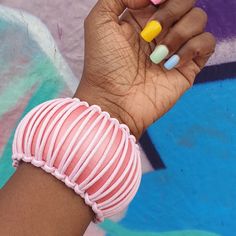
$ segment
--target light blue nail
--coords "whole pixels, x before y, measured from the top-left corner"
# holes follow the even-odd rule
[[[176,66],[179,62],[180,61],[180,57],[176,54],[174,55],[170,58],[169,59],[164,65],[164,67],[168,70],[172,70],[175,66],[176,68]]]

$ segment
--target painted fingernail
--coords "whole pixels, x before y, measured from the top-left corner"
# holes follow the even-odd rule
[[[166,62],[164,65],[165,69],[170,70],[171,70],[176,67],[180,60],[180,57],[176,54],[174,55],[170,58]]]
[[[141,36],[145,41],[150,42],[160,34],[162,30],[162,26],[161,26],[160,22],[156,21],[157,20],[153,20],[148,23],[147,24],[143,30],[140,35],[141,35]]]
[[[164,45],[160,45],[158,46],[157,46],[150,56],[151,61],[155,64],[159,64],[161,62],[167,57],[169,53],[169,49]]]
[[[162,1],[160,0],[151,0],[152,3],[156,5],[160,3]]]

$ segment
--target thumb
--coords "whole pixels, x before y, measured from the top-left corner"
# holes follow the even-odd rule
[[[94,16],[92,17],[96,17],[100,16],[106,22],[114,20],[118,22],[119,18],[120,15],[124,12],[126,8],[135,9],[140,9],[145,7],[149,5],[152,2],[149,0],[99,0],[90,14]]]

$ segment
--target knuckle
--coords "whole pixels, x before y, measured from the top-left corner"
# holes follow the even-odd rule
[[[182,17],[189,11],[194,8],[194,7],[196,0],[185,0],[185,2],[183,5],[183,0],[174,0],[176,1],[172,1],[172,3],[168,5],[165,6],[165,19],[167,19],[171,22],[173,22],[180,19]]]
[[[216,45],[216,40],[215,36],[211,33],[210,32],[206,32],[205,34],[206,40],[206,44],[207,42],[210,46],[215,47]]]
[[[201,52],[201,46],[198,41],[193,42],[193,41],[188,45],[188,49],[191,53],[192,51],[193,56],[196,57],[200,56]]]
[[[175,6],[176,9],[181,9],[179,10],[183,9],[186,9],[191,10],[195,5],[197,0],[183,0],[185,1],[181,0],[176,0],[171,2],[176,5]]]
[[[173,42],[173,38],[175,42],[180,43],[184,42],[188,36],[186,35],[185,31],[181,31],[176,28],[177,29],[173,28],[172,33],[173,37],[171,36]]]
[[[214,35],[212,33],[208,32],[206,32],[206,34],[210,41],[214,43],[215,44],[216,43],[216,39]]]
[[[166,12],[167,18],[172,19],[174,19],[176,16],[175,12],[173,8],[170,7],[166,9]]]
[[[201,47],[197,45],[194,45],[196,46],[192,48],[194,49],[192,49],[194,53],[194,57],[199,57],[200,56],[202,52],[201,51]]]
[[[187,36],[184,34],[185,33],[177,29],[173,28],[165,38],[162,43],[165,45],[167,45],[170,52],[174,52],[178,49],[179,45],[182,45],[184,41],[185,43]]]
[[[193,10],[195,15],[196,18],[197,16],[197,19],[204,23],[205,24],[206,24],[208,20],[208,16],[206,12],[201,8],[197,7],[196,6]]]

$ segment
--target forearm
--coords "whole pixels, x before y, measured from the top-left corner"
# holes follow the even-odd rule
[[[22,163],[16,172],[6,185],[0,192],[0,235],[16,235],[20,236],[35,235],[39,236],[42,235],[58,236],[62,235],[64,236],[83,235],[93,217],[92,210],[84,202],[84,200],[77,195],[72,190],[68,188],[61,182],[49,174],[40,169],[27,164]]]

